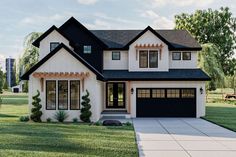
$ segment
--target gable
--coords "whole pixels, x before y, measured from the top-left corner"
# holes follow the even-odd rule
[[[27,80],[29,79],[29,75],[31,75],[34,71],[38,69],[46,62],[58,52],[62,49],[62,48],[66,50],[65,52],[70,53],[73,57],[79,61],[89,69],[95,74],[97,75],[97,79],[102,80],[103,78],[102,74],[98,71],[92,66],[88,63],[81,57],[70,49],[65,45],[62,43],[58,46],[51,52],[42,59],[30,69],[24,74],[21,77],[22,80]],[[67,61],[65,60],[61,61],[62,65]],[[69,61],[68,64],[70,64]]]

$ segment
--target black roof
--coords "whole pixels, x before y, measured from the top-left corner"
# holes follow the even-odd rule
[[[143,30],[89,30],[80,23],[73,17],[72,17],[59,28],[55,26],[53,26],[39,37],[33,44],[34,46],[39,47],[39,44],[41,40],[42,40],[49,34],[54,30],[56,30],[68,40],[69,40],[72,45],[76,44],[76,41],[70,41],[72,40],[69,35],[65,35],[64,28],[71,23],[75,23],[78,27],[88,32],[94,39],[95,40],[101,43],[105,48],[110,49],[128,49],[128,45],[135,41],[136,39],[148,30],[149,30],[153,33],[165,43],[169,46],[169,50],[197,50],[195,51],[201,50],[201,45],[192,37],[188,31],[184,30],[155,30],[153,29],[149,26]]]
[[[65,44],[61,43],[61,44],[57,46],[54,50],[49,53],[29,70],[21,76],[21,79],[24,80],[29,80],[29,75],[31,74],[47,61],[49,59],[60,50],[63,48],[69,53],[77,59],[89,69],[94,73],[97,75],[97,79],[99,80],[103,80],[103,78],[102,74],[98,71],[92,66],[76,53],[66,46]]]
[[[89,30],[94,34],[101,40],[111,49],[116,49],[120,48],[120,49],[124,48],[127,44],[138,36],[144,30]],[[170,50],[185,50],[183,49],[190,50],[201,50],[201,45],[190,35],[188,31],[184,30],[155,30],[158,34],[168,42],[171,46]]]
[[[151,81],[156,81],[156,80],[160,81],[164,80],[162,81],[209,81],[210,79],[208,75],[200,69],[169,69],[169,71],[165,72],[130,72],[127,70],[105,70],[104,69],[103,74],[105,81],[120,81],[118,80],[127,81],[138,81],[142,80]]]

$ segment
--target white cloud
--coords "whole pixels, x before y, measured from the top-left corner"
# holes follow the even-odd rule
[[[28,17],[25,18],[20,21],[20,24],[27,25],[33,25],[37,23],[39,23],[41,25],[42,23],[55,22],[61,21],[65,20],[66,15],[58,14],[53,14],[55,15],[47,16],[41,16],[39,15]]]
[[[165,17],[159,15],[155,12],[152,10],[148,10],[146,11],[141,13],[141,17],[144,17],[149,19],[153,21],[152,23],[152,27],[154,28],[165,29],[173,29],[175,25],[173,21]]]
[[[196,6],[201,7],[206,6],[213,3],[215,1],[213,0],[149,0],[149,2],[153,5],[151,6],[158,7],[164,7],[162,6],[172,5],[181,7],[188,6]]]
[[[4,66],[5,60],[5,56],[2,54],[0,54],[0,69],[5,70],[5,64]]]
[[[99,1],[97,0],[77,0],[78,3],[85,5],[92,5],[96,3],[97,2]]]

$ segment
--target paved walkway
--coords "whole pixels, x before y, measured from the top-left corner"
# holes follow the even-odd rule
[[[150,119],[138,118],[133,120],[139,152],[140,157],[204,157],[236,157],[236,133],[211,123],[201,119],[191,118],[152,118]]]

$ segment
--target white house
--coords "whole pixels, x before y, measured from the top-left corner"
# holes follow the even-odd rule
[[[48,118],[52,118],[56,111],[61,110],[65,110],[69,115],[68,121],[80,117],[81,98],[85,93],[86,88],[89,92],[91,101],[92,121],[98,121],[102,116],[121,114],[127,117],[200,117],[205,115],[205,81],[210,79],[201,69],[197,68],[197,54],[201,47],[197,41],[185,30],[155,30],[148,26],[145,30],[89,30],[72,17],[60,27],[53,26],[32,44],[40,49],[40,61],[21,77],[24,80],[29,80],[29,105],[31,108],[32,97],[39,89],[42,102],[42,120],[44,121]]]

